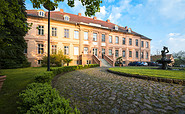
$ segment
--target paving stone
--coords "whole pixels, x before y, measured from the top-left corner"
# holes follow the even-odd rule
[[[128,111],[129,114],[134,114],[136,112],[133,110],[134,109]]]
[[[121,76],[107,72],[105,68],[98,68],[94,68],[79,70],[67,73],[60,76],[53,86],[60,92],[60,95],[71,101],[70,104],[73,107],[77,106],[81,113],[85,114],[90,112],[95,114],[98,113],[113,113],[117,114],[119,113],[123,114],[132,113],[150,113],[154,114],[163,113],[174,113],[185,114],[184,106],[185,108],[185,86],[174,84],[162,83],[134,78],[127,77]]]
[[[150,114],[150,112],[146,110],[144,110],[139,113],[141,114]]]

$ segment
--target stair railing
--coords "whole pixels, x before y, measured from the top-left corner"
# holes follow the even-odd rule
[[[114,67],[115,66],[114,61],[115,60],[113,60],[109,57],[106,55],[104,55],[104,60],[106,60],[110,65]]]
[[[92,57],[95,63],[100,65],[101,68],[102,64],[100,60],[97,56],[93,54]]]

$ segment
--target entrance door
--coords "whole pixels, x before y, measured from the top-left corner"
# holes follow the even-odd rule
[[[105,49],[103,47],[102,49],[102,60],[104,57],[105,53]]]
[[[93,48],[93,54],[97,56],[97,48]]]

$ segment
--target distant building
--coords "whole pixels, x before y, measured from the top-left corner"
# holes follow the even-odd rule
[[[64,12],[61,8],[60,11],[51,11],[51,54],[56,53],[61,49],[65,55],[70,57],[73,61],[69,65],[77,65],[81,64],[82,65],[95,63],[97,64],[101,64],[100,59],[105,59],[107,61],[114,63],[118,57],[123,56],[123,64],[128,65],[129,62],[136,61],[142,61],[146,62],[150,61],[150,41],[152,40],[144,36],[135,32],[130,28],[118,26],[118,25],[111,23],[109,19],[105,21],[99,20],[95,17],[91,18],[83,16],[79,13],[77,15]],[[48,34],[47,36],[48,26],[48,12],[41,10],[27,10],[27,22],[33,24],[31,28],[25,37],[27,44],[27,50],[25,53],[27,57],[29,62],[31,62],[31,66],[40,66],[41,64],[42,57],[47,54],[47,42]]]
[[[172,62],[169,64],[167,65],[173,66],[175,62],[175,61],[172,54],[168,54],[167,53],[166,58],[171,60]],[[152,62],[156,62],[156,61],[161,59],[163,57],[160,55],[154,55],[150,57]]]

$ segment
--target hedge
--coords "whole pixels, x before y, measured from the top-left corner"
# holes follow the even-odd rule
[[[44,72],[39,74],[35,77],[35,82],[27,86],[26,90],[23,90],[22,93],[19,94],[19,98],[20,100],[18,103],[18,113],[29,113],[27,114],[33,113],[37,113],[56,114],[66,114],[73,113],[77,114],[81,112],[75,108],[76,109],[72,109],[69,105],[69,100],[65,100],[64,98],[61,98],[57,90],[52,88],[51,83],[52,80],[54,76],[55,76],[58,74],[76,70],[79,69],[95,67],[100,66],[96,64],[88,64],[90,65],[86,65],[83,67],[82,65],[74,66],[67,66],[59,68],[52,68],[51,71]]]
[[[57,90],[52,88],[52,86],[48,84],[38,83],[32,83],[27,86],[26,90],[25,90],[19,95],[20,101],[18,102],[19,106],[18,109],[18,113],[25,113],[29,114],[31,113],[36,114],[34,113],[41,114],[67,114],[71,113],[80,114],[80,112],[75,108],[76,109],[72,109],[69,105],[69,100],[65,100],[64,98],[61,98]]]

